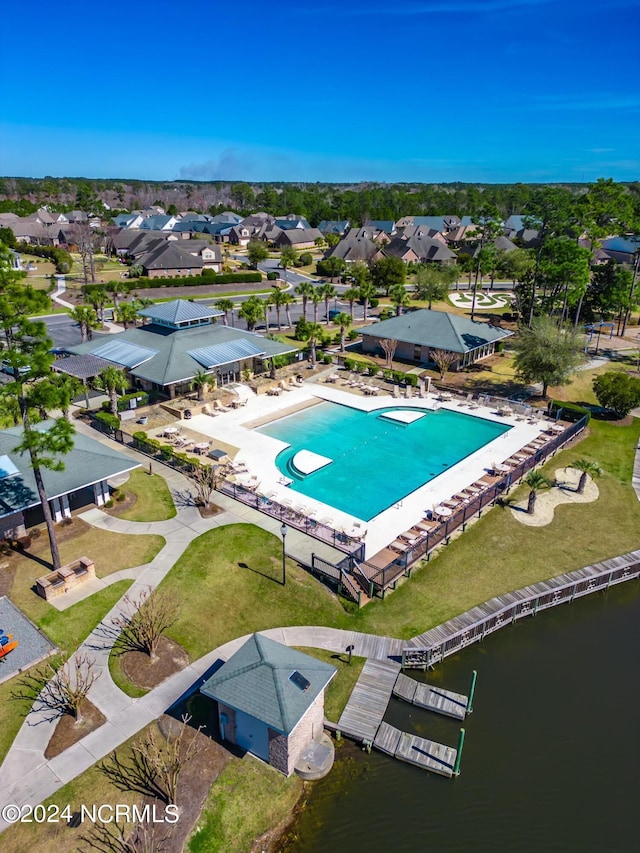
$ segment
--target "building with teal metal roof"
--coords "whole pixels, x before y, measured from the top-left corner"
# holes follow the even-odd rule
[[[317,659],[255,633],[243,645],[224,665],[200,687],[200,692],[217,703],[217,714],[222,738],[256,755],[287,775],[292,773],[297,759],[311,741],[320,737],[324,726],[324,691],[336,672],[336,668]]]
[[[457,358],[451,369],[458,369],[473,363],[494,353],[498,342],[514,333],[510,331],[484,322],[474,321],[456,314],[420,308],[361,329],[363,337],[362,352],[385,356],[380,340],[388,339],[397,341],[394,357],[406,361],[418,363],[433,363],[432,350],[440,350],[455,353]]]
[[[242,370],[248,368],[253,373],[265,372],[271,358],[297,351],[296,348],[254,333],[216,323],[218,311],[183,300],[176,300],[142,309],[139,314],[151,322],[113,335],[106,342],[104,337],[68,348],[68,352],[77,355],[93,355],[109,361],[125,370],[134,386],[143,390],[154,390],[170,398],[189,392],[192,379],[201,372],[212,376],[218,386],[241,380]]]
[[[58,521],[71,515],[72,510],[92,504],[103,505],[109,497],[108,480],[138,467],[139,463],[93,439],[79,432],[74,435],[74,447],[69,453],[60,457],[64,465],[62,470],[41,469],[46,492],[54,519]],[[0,538],[15,539],[24,534],[26,528],[42,521],[41,504],[28,454],[18,452],[16,448],[24,438],[22,426],[0,431]],[[48,421],[33,426],[34,430],[46,430],[52,423]]]

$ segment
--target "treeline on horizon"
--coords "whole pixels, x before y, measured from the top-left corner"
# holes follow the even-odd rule
[[[477,215],[487,209],[496,210],[504,219],[512,214],[527,213],[539,198],[541,191],[555,190],[576,201],[591,192],[626,198],[624,207],[633,211],[632,221],[640,222],[640,182],[627,183],[601,179],[594,183],[510,184],[466,183],[359,183],[355,184],[283,182],[256,183],[219,181],[205,182],[185,181],[161,182],[134,180],[71,178],[39,178],[0,177],[0,211],[26,216],[45,205],[62,213],[75,209],[93,212],[92,208],[108,205],[107,217],[119,212],[159,205],[169,213],[191,210],[196,212],[216,214],[224,210],[232,210],[244,215],[260,210],[273,215],[291,213],[306,217],[313,227],[323,220],[347,220],[353,225],[360,225],[369,220],[396,220],[405,215]]]

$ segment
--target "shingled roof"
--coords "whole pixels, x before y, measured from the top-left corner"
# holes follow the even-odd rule
[[[201,686],[200,692],[210,698],[251,716],[279,732],[289,734],[336,673],[335,667],[255,633],[218,671]],[[290,677],[297,672],[303,677],[299,684]]]

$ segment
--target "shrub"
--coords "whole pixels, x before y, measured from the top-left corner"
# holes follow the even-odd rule
[[[300,253],[299,259],[301,263],[300,266],[307,266],[313,264],[313,257],[311,253],[307,252]]]
[[[113,429],[119,429],[120,425],[120,421],[118,417],[114,416],[111,412],[98,412],[95,416],[96,420],[98,420],[102,422],[108,426]]]
[[[612,410],[616,416],[620,418],[624,417],[634,408],[640,405],[640,378],[632,376],[626,372],[616,371],[608,371],[593,379],[593,388],[599,403],[606,408]]]
[[[353,370],[355,362],[352,359],[346,358],[344,360],[344,366],[346,370]]]
[[[356,340],[359,336],[359,332],[355,329],[351,329],[348,333],[347,338],[351,341],[352,341]]]
[[[278,280],[278,276],[279,277],[277,273],[272,271],[272,272],[267,273],[267,280],[271,281],[275,281]]]
[[[404,380],[406,384],[412,387],[417,387],[418,381],[418,376],[415,374],[404,374]]]
[[[114,505],[114,500],[110,498],[105,502],[105,506],[108,508],[112,508]]]
[[[116,501],[121,502],[126,500],[126,494],[122,493],[119,493],[116,497]]]
[[[379,305],[379,299],[380,298],[374,297],[369,300],[369,306],[372,310],[373,309],[377,308]]]
[[[401,371],[393,371],[393,375],[394,379],[397,383],[401,383],[405,382],[405,378],[406,378],[405,374]]]
[[[326,353],[323,356],[323,363],[327,365],[331,364],[333,363],[333,359],[331,355],[332,354]]]

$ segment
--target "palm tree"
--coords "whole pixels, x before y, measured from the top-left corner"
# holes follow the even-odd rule
[[[311,281],[302,281],[296,288],[296,293],[302,297],[302,318],[306,323],[306,314],[308,301],[312,296],[312,294],[316,291]]]
[[[371,281],[367,281],[359,287],[360,300],[361,299],[364,306],[363,317],[365,321],[367,320],[369,303],[371,299],[376,296],[377,290]]]
[[[108,299],[107,291],[102,287],[97,287],[91,290],[86,296],[87,301],[95,311],[100,322],[104,323],[104,308]]]
[[[323,335],[323,331],[321,325],[318,323],[310,323],[307,328],[308,339],[310,348],[310,354],[309,359],[312,365],[315,365],[316,361],[316,345]]]
[[[345,343],[346,329],[351,325],[352,321],[351,315],[346,313],[342,312],[335,318],[335,322],[339,325],[340,329],[340,341],[341,351],[344,352],[345,350]]]
[[[318,323],[318,306],[323,300],[322,288],[319,286],[313,288],[313,292],[310,294],[310,298],[313,304],[313,323],[316,324]]]
[[[298,257],[296,250],[290,246],[286,246],[281,250],[280,265],[284,272],[284,276],[285,284],[287,281],[286,272],[288,268],[294,265]]]
[[[360,299],[360,292],[358,288],[354,287],[351,287],[344,291],[342,295],[345,300],[349,302],[350,310],[350,314],[353,321],[354,309],[354,304],[356,300]]]
[[[322,284],[319,289],[321,296],[325,303],[326,321],[327,325],[329,322],[329,304],[330,300],[336,297],[337,293],[336,289],[333,285],[329,284]]]
[[[104,369],[96,378],[96,385],[108,393],[110,401],[110,409],[112,414],[117,417],[118,415],[118,391],[124,391],[128,386],[128,380],[124,372],[115,366],[111,366]]]
[[[284,305],[287,323],[287,325],[290,329],[292,326],[292,320],[291,315],[290,306],[296,302],[295,297],[291,294],[283,291],[282,296],[282,304]]]
[[[392,287],[390,293],[390,301],[395,307],[397,317],[402,313],[403,308],[408,306],[410,302],[409,294],[407,292],[404,284],[397,284]]]
[[[578,494],[582,494],[586,486],[587,479],[589,476],[593,479],[601,476],[603,472],[598,463],[584,458],[580,458],[569,465],[569,466],[581,472],[581,474],[577,489]]]
[[[285,303],[285,298],[286,294],[277,287],[269,296],[268,301],[269,306],[273,305],[275,307],[278,333],[281,331],[281,309]]]
[[[538,491],[544,490],[552,487],[553,482],[540,472],[536,470],[532,470],[523,480],[530,490],[528,498],[527,513],[531,515],[534,514],[537,495]]]
[[[98,327],[95,311],[91,308],[84,306],[79,306],[70,312],[71,318],[80,326],[81,336],[81,342],[84,343],[92,337],[92,330]]]
[[[117,320],[123,324],[126,331],[131,323],[135,326],[138,319],[138,314],[139,306],[134,302],[123,302],[116,311]]]
[[[197,396],[198,402],[203,402],[206,390],[210,380],[210,377],[204,372],[200,371],[195,375],[190,384],[190,390],[197,390]]]
[[[234,309],[234,304],[232,300],[228,298],[223,298],[216,301],[215,306],[217,309],[224,312],[223,320],[223,324],[228,327],[229,313]]]
[[[254,331],[258,321],[265,319],[267,303],[257,296],[251,296],[243,302],[238,312],[239,316],[247,322],[247,331]]]

